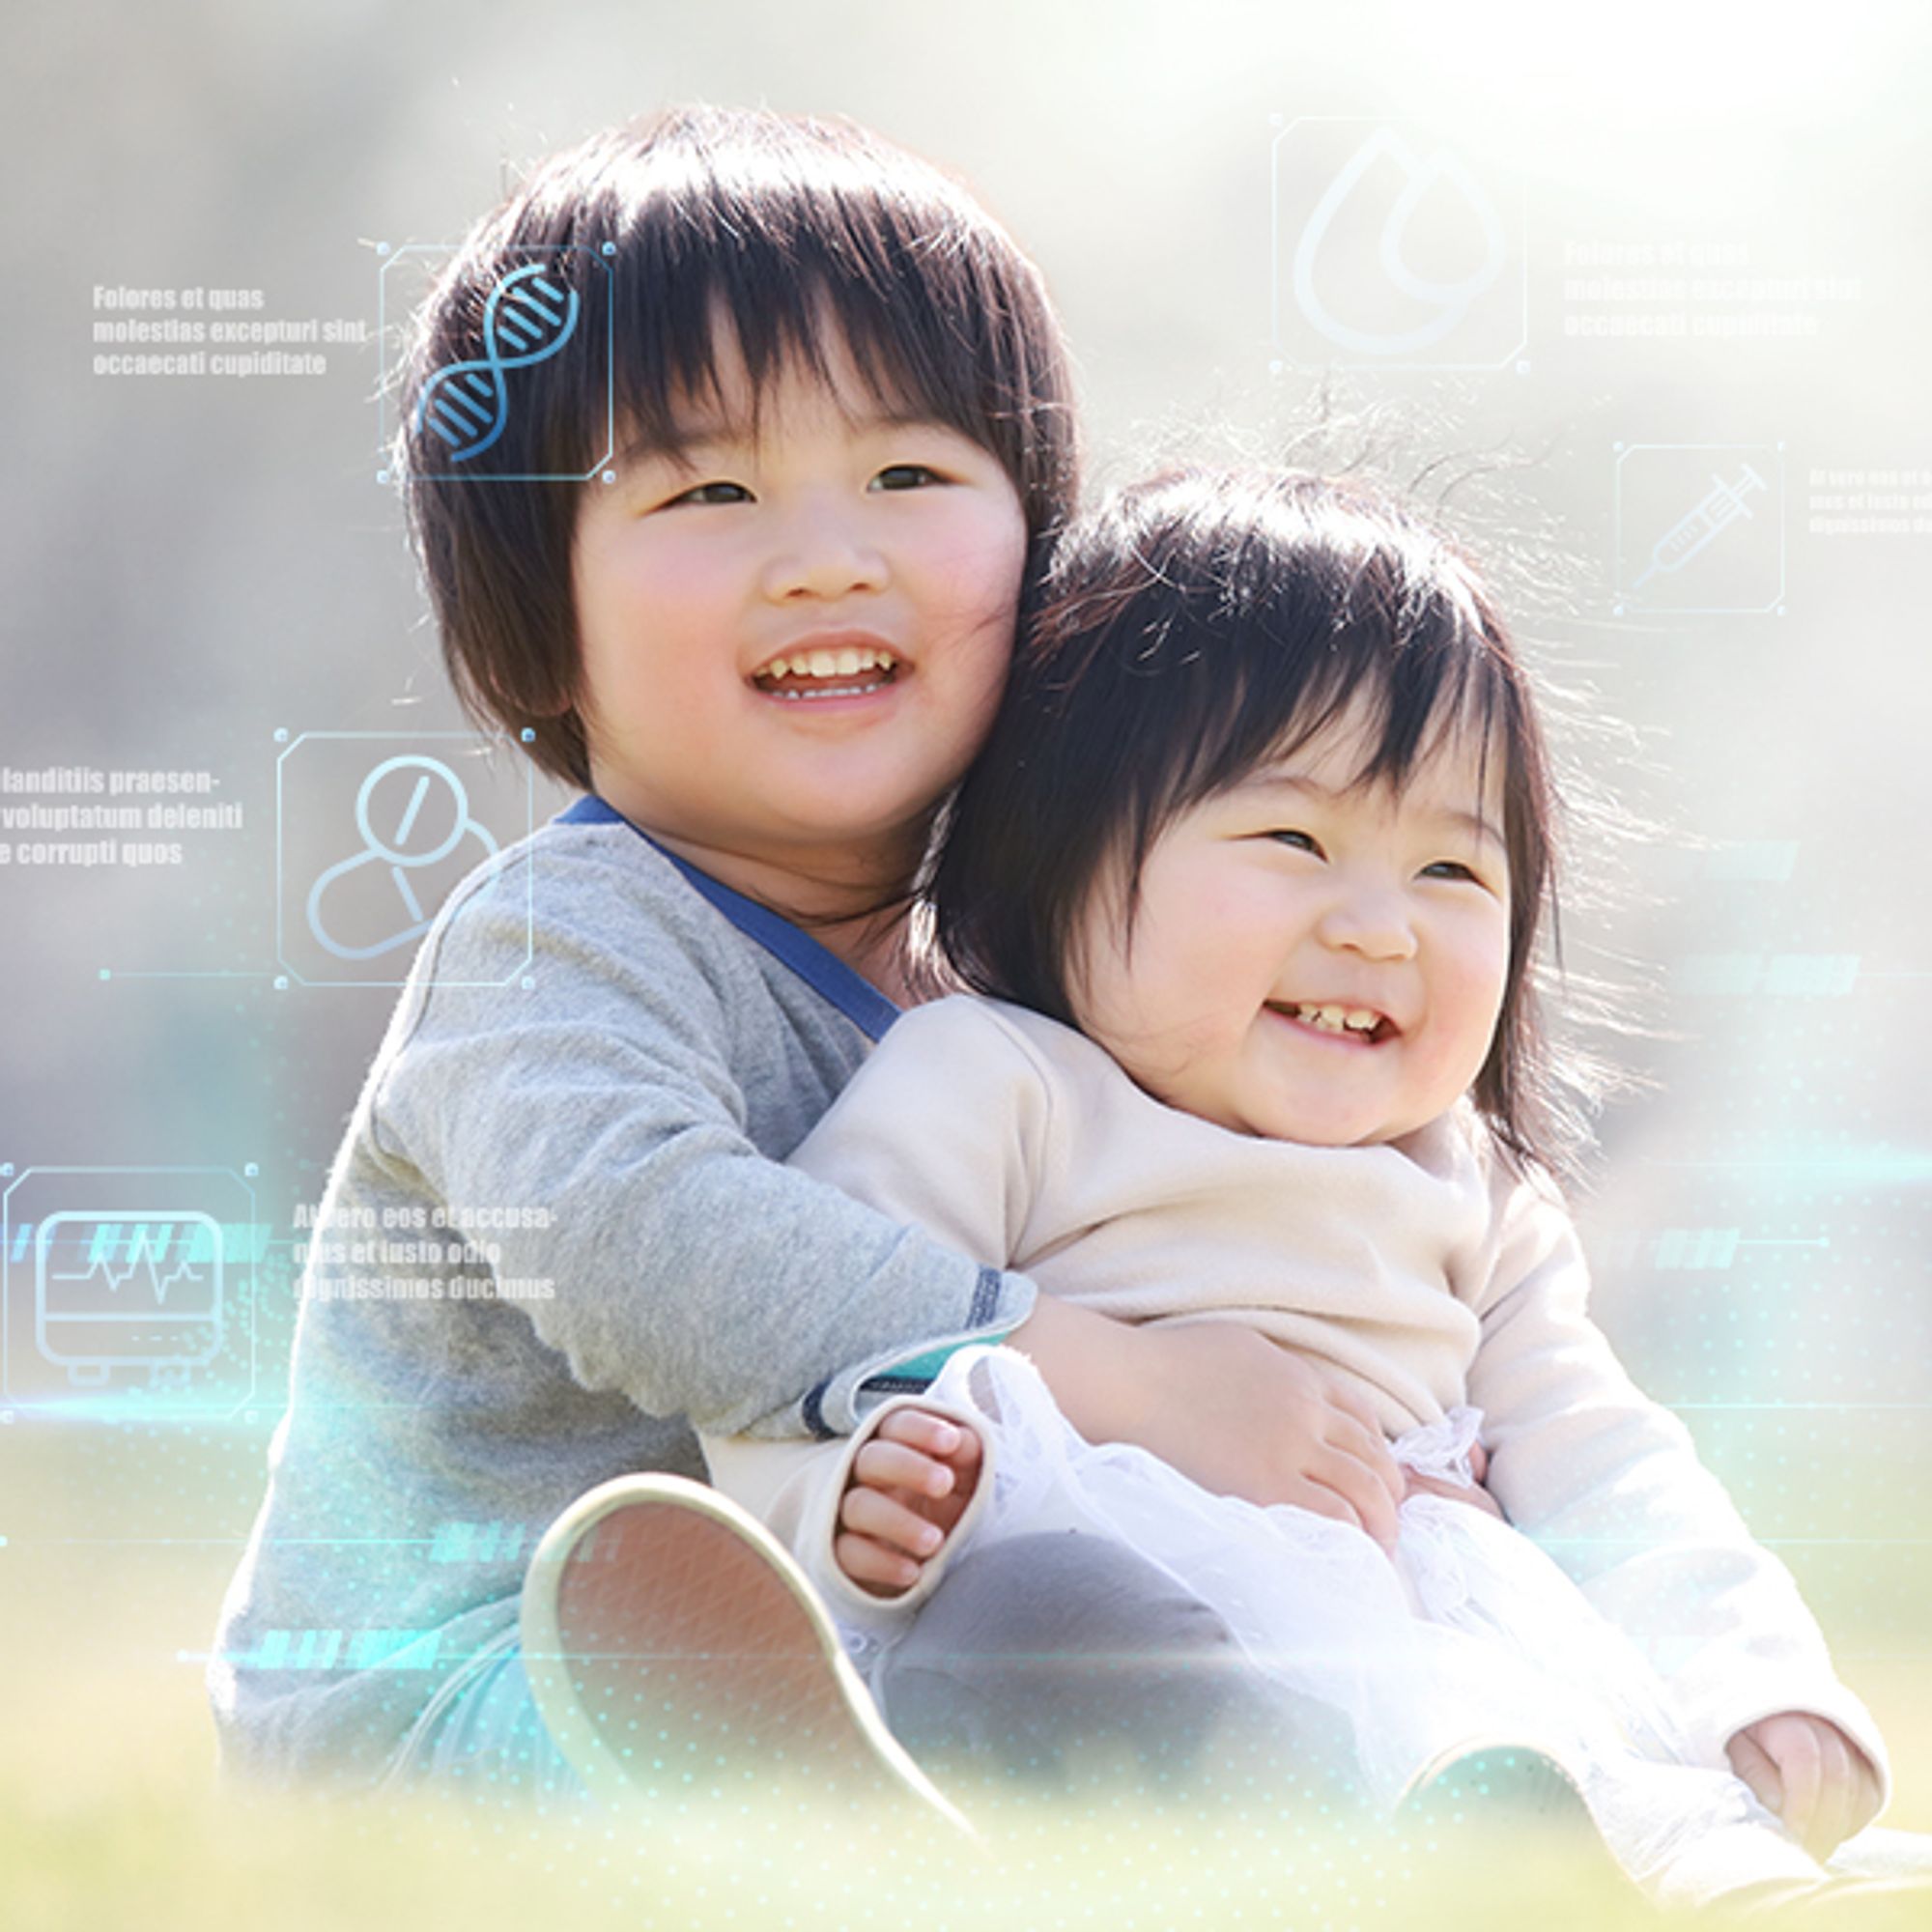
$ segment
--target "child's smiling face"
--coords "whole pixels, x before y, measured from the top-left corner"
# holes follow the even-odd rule
[[[1324,1147],[1384,1143],[1440,1117],[1473,1083],[1489,1052],[1504,992],[1509,956],[1510,879],[1502,839],[1500,760],[1491,759],[1487,797],[1479,744],[1461,733],[1422,758],[1402,789],[1352,786],[1367,743],[1360,719],[1350,717],[1276,765],[1179,814],[1157,838],[1143,868],[1131,939],[1122,939],[1119,889],[1098,891],[1083,921],[1071,977],[1078,1023],[1157,1099],[1236,1131]]]
[[[894,419],[836,337],[826,344],[830,383],[793,367],[765,392],[753,436],[752,387],[734,342],[721,344],[719,399],[691,403],[682,456],[649,452],[622,466],[614,485],[587,485],[574,545],[573,582],[582,657],[579,700],[598,792],[640,826],[753,895],[768,872],[855,886],[898,886],[918,859],[930,811],[974,757],[995,709],[1011,649],[1028,537],[1019,495],[996,457],[950,426]]]

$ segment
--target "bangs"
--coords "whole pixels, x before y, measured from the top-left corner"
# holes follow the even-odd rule
[[[1307,651],[1223,648],[1216,671],[1189,678],[1171,693],[1183,715],[1167,781],[1150,791],[1151,836],[1156,836],[1173,817],[1240,783],[1259,769],[1291,761],[1320,740],[1344,732],[1355,741],[1359,760],[1346,781],[1350,790],[1401,789],[1420,767],[1461,745],[1473,745],[1483,773],[1498,747],[1508,758],[1509,672],[1472,616],[1437,599],[1402,619],[1406,628],[1391,634],[1352,625],[1330,633],[1323,645]]]
[[[946,424],[996,455],[1014,481],[1036,530],[1058,519],[1070,494],[1072,407],[1059,336],[1037,275],[966,193],[935,170],[850,128],[690,109],[668,117],[648,146],[616,130],[550,164],[511,217],[479,237],[458,277],[475,285],[460,304],[468,337],[480,336],[484,261],[543,247],[555,276],[582,297],[582,351],[523,371],[525,437],[506,435],[499,464],[516,470],[583,479],[607,456],[680,450],[691,407],[723,405],[720,358],[737,349],[751,384],[754,415],[776,384],[791,371],[828,380],[830,344],[838,340],[887,414]],[[615,449],[604,450],[605,424],[614,419]]]
[[[751,385],[752,419],[724,426],[756,440],[771,391],[787,377],[801,374],[830,387],[838,346],[846,352],[880,412],[888,418],[939,422],[999,455],[1011,402],[992,394],[981,358],[955,331],[941,327],[917,279],[902,274],[900,288],[888,282],[883,262],[869,264],[863,279],[839,275],[810,225],[769,218],[753,227],[731,222],[736,240],[728,248],[694,231],[694,223],[655,223],[644,245],[618,259],[618,307],[630,322],[625,354],[618,361],[613,404],[628,438],[626,453],[682,453],[693,404],[723,412],[726,401],[720,361],[735,348]],[[712,219],[728,217],[708,202],[702,212]]]
[[[1043,296],[1014,286],[1029,271],[975,203],[938,173],[849,132],[833,144],[810,127],[761,123],[755,138],[711,139],[703,117],[691,117],[636,180],[619,168],[607,185],[620,204],[611,263],[623,339],[614,361],[613,411],[630,452],[681,452],[692,406],[724,407],[720,360],[735,347],[751,384],[753,421],[740,427],[755,436],[769,392],[790,373],[830,382],[833,345],[841,345],[886,418],[939,422],[991,452],[1013,479],[1037,531],[1064,508],[1071,413],[1056,344],[1042,340]]]
[[[1521,771],[1520,674],[1461,555],[1438,535],[1327,479],[1278,476],[1231,500],[1191,473],[1130,491],[1078,531],[1058,558],[1021,683],[1045,693],[1048,715],[1064,712],[1076,689],[1083,713],[1104,721],[1112,781],[1101,787],[1127,808],[1117,822],[1116,852],[1133,878],[1172,819],[1341,727],[1360,734],[1355,787],[1403,786],[1420,764],[1453,742],[1474,740],[1484,779],[1499,751],[1508,793]]]

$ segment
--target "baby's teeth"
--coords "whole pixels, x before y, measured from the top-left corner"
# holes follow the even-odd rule
[[[766,667],[763,674],[775,680],[786,677],[849,677],[874,668],[889,671],[896,667],[896,660],[891,653],[867,647],[842,647],[836,650],[816,650],[790,658],[777,657]]]
[[[1363,1032],[1374,1032],[1379,1024],[1379,1016],[1373,1009],[1346,1009],[1331,1005],[1321,1006],[1303,1005],[1292,1009],[1305,1022],[1331,1031],[1353,1030]]]

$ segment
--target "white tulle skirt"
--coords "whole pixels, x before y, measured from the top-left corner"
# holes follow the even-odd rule
[[[1475,1506],[1425,1494],[1405,1502],[1395,1561],[1359,1529],[1293,1506],[1263,1507],[1209,1493],[1151,1455],[1128,1445],[1089,1445],[1065,1420],[1033,1367],[1009,1350],[973,1348],[953,1354],[929,1395],[979,1416],[993,1446],[993,1493],[974,1531],[974,1548],[1020,1535],[1058,1530],[1112,1538],[1166,1571],[1220,1614],[1259,1674],[1339,1714],[1352,1736],[1360,1779],[1370,1805],[1388,1814],[1435,1771],[1470,1750],[1513,1746],[1545,1751],[1574,1779],[1609,1849],[1634,1879],[1662,1900],[1695,1902],[1762,1880],[1814,1881],[1824,1875],[1734,1775],[1696,1762],[1665,1686],[1634,1647],[1530,1540]],[[1462,1408],[1392,1444],[1397,1460],[1417,1472],[1465,1483],[1479,1415]]]

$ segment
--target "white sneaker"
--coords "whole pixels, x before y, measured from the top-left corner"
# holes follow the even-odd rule
[[[971,1829],[890,1734],[811,1583],[775,1537],[742,1508],[713,1488],[655,1472],[614,1479],[583,1494],[550,1526],[534,1553],[521,1596],[523,1661],[538,1710],[554,1740],[594,1797],[604,1801],[672,1800],[682,1804],[724,1776],[774,1773],[823,1796],[919,1807],[971,1836]]]

